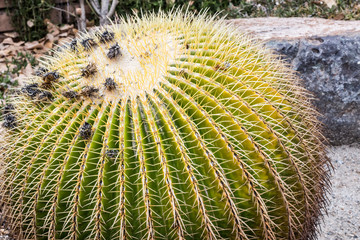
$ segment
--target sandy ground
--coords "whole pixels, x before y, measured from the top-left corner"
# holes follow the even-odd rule
[[[324,217],[321,227],[322,230],[318,240],[341,240],[360,239],[360,145],[355,145],[351,146],[341,146],[328,148],[328,156],[330,157],[335,169],[331,178],[332,186],[332,191],[328,196],[330,203],[328,207],[328,215]]]
[[[330,202],[328,206],[328,215],[325,216],[321,224],[321,233],[319,236],[318,240],[345,240],[360,239],[360,144],[359,145],[331,147],[328,148],[328,154],[334,166],[334,171],[331,178],[332,186],[332,190],[328,197]],[[0,229],[0,240],[10,240],[7,230]]]

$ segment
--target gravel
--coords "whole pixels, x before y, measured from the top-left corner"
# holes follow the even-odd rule
[[[334,167],[334,171],[331,178],[332,186],[332,191],[328,196],[330,204],[329,204],[327,209],[328,213],[324,218],[321,224],[321,230],[318,240],[341,240],[360,239],[360,145],[356,145],[348,146],[344,145],[342,146],[332,147],[328,148],[328,155],[330,158]]]

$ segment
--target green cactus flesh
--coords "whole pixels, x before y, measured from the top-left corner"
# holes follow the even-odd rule
[[[204,15],[195,16],[176,13],[149,15],[113,24],[86,34],[56,50],[42,61],[42,67],[11,100],[12,104],[4,110],[4,126],[8,128],[2,147],[2,180],[1,184],[3,209],[14,235],[20,239],[246,239],[315,239],[317,221],[325,201],[324,194],[327,188],[329,163],[323,152],[316,115],[310,104],[310,94],[300,87],[296,76],[283,62],[252,39],[238,32],[222,20],[217,21]]]

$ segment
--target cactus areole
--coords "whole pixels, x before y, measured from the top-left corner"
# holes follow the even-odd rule
[[[202,14],[196,16],[175,12],[168,14],[163,13],[131,18],[82,35],[55,51],[42,62],[40,70],[27,83],[12,96],[3,114],[3,126],[7,128],[1,148],[2,162],[1,201],[12,233],[19,239],[291,239],[312,239],[316,238],[317,222],[325,201],[324,193],[328,187],[328,161],[323,152],[316,115],[309,102],[311,95],[298,85],[297,77],[284,63],[254,40],[238,32],[222,20],[215,20]]]

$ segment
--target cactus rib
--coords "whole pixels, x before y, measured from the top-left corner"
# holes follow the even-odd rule
[[[4,110],[4,126],[7,130],[0,150],[2,161],[1,202],[15,237],[19,239],[210,239],[272,240],[279,239],[315,239],[318,219],[326,202],[330,164],[324,153],[317,113],[311,105],[311,94],[301,87],[295,73],[283,62],[253,39],[236,31],[216,16],[209,17],[204,13],[198,15],[174,9],[171,13],[144,14],[84,33],[69,43],[59,47],[41,61],[41,67],[22,89],[9,99],[11,103]]]

